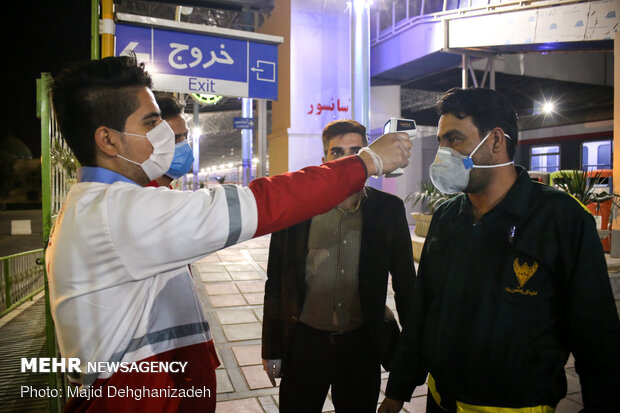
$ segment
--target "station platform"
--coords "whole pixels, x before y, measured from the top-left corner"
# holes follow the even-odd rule
[[[278,388],[272,387],[262,367],[260,355],[264,289],[270,236],[268,235],[221,250],[191,265],[202,304],[212,331],[221,365],[217,370],[217,413],[278,413]],[[43,300],[41,294],[32,301],[23,305],[0,320],[0,350],[7,345],[14,346],[0,353],[0,412],[47,412],[47,406],[40,400],[17,399],[20,381],[42,379],[14,373],[19,369],[19,357],[39,357],[43,348],[44,330],[44,319],[41,315]],[[565,368],[568,382],[568,393],[558,406],[556,413],[577,413],[582,407],[580,384],[571,358]],[[405,404],[403,411],[410,413],[424,413],[426,404],[426,385],[416,389],[411,401]],[[620,313],[620,259],[609,259],[610,277],[617,305]],[[335,411],[329,395],[323,408],[324,413]],[[387,303],[390,308],[395,309],[393,292],[390,285]],[[380,400],[384,397],[383,391],[387,382],[388,373],[383,371]],[[46,384],[42,380],[41,388]]]

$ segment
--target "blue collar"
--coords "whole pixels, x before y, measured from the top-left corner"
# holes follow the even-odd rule
[[[119,181],[124,182],[131,183],[137,185],[137,183],[130,179],[118,173],[111,170],[100,167],[80,167],[78,170],[78,182],[95,182],[108,184],[112,184]]]

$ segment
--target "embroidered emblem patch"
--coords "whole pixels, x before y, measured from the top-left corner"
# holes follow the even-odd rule
[[[522,264],[519,263],[519,259],[516,257],[513,263],[513,268],[518,280],[520,287],[523,287],[528,280],[534,275],[538,268],[538,264],[535,260],[531,267],[526,261]]]
[[[506,287],[506,291],[512,293],[519,293],[525,295],[536,295],[539,293],[537,291],[525,290],[523,288],[530,278],[535,274],[538,269],[538,262],[534,261],[533,265],[529,265],[526,261],[522,265],[519,260],[518,256],[513,263],[513,268],[519,284],[518,288],[513,289]]]

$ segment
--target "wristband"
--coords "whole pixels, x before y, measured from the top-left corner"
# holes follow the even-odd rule
[[[367,152],[370,155],[376,170],[376,173],[372,176],[378,176],[382,175],[383,169],[383,165],[381,157],[369,147],[363,147],[359,152],[359,153],[363,152]]]

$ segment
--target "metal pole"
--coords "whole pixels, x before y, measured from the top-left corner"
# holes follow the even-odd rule
[[[241,129],[242,141],[242,156],[243,178],[243,185],[247,186],[252,179],[252,166],[253,144],[253,129]],[[253,118],[253,100],[249,98],[242,98],[242,118]]]
[[[114,21],[113,4],[113,0],[101,0],[102,10],[102,39],[101,56],[102,58],[109,57],[114,55]]]
[[[95,60],[99,59],[100,53],[100,42],[99,35],[100,37],[99,28],[99,0],[91,0],[91,60]]]
[[[200,134],[195,132],[199,130],[200,123],[199,118],[199,104],[194,101],[193,105],[194,127],[192,135],[192,142],[193,154],[194,158],[193,167],[193,183],[192,187],[195,192],[199,187],[200,150]]]
[[[352,118],[362,124],[369,130],[370,124],[370,35],[369,3],[365,0],[354,0],[351,12],[351,86]]]
[[[462,58],[462,88],[464,89],[468,88],[468,72],[467,74],[469,60],[467,55],[463,53]]]
[[[257,177],[263,177],[267,175],[267,170],[266,166],[267,162],[267,101],[264,99],[257,100],[258,124],[258,154]]]
[[[490,58],[491,65],[490,63],[490,86],[489,84],[490,89],[491,89],[495,90],[496,86],[496,78],[495,73],[496,75],[495,68],[495,56],[494,56]]]

